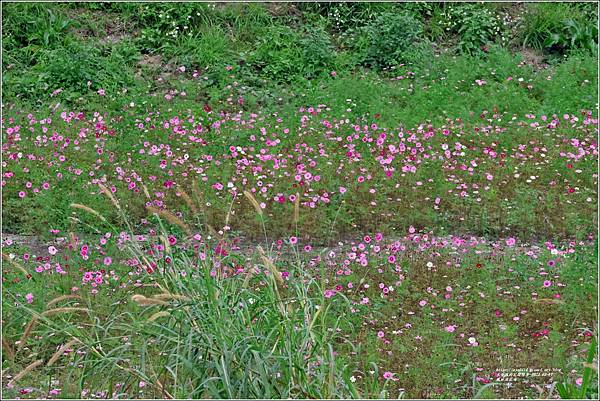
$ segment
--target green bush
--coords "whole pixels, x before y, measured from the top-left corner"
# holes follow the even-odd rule
[[[267,28],[257,41],[255,45],[255,50],[250,53],[247,60],[263,77],[280,82],[285,82],[296,76],[313,77],[330,70],[334,64],[335,56],[335,50],[328,34],[321,27],[308,27],[305,32],[300,33],[286,26],[276,25]]]
[[[248,58],[248,62],[259,71],[261,75],[280,81],[285,81],[286,76],[297,74],[300,71],[302,59],[302,50],[299,45],[299,34],[292,29],[286,26],[278,25],[267,27],[264,34],[259,37],[255,45],[255,50],[251,52]]]
[[[493,41],[500,34],[501,28],[501,24],[498,18],[493,12],[486,8],[478,8],[470,7],[465,9],[458,32],[460,36],[459,47],[463,53],[473,54],[483,50],[484,46]]]
[[[316,27],[309,27],[306,33],[299,41],[303,51],[303,72],[306,76],[313,77],[324,71],[330,70],[335,58],[335,51],[329,35],[322,28]]]
[[[595,53],[597,48],[597,4],[594,12],[590,12],[590,7],[578,7],[577,5],[565,3],[549,4],[540,3],[529,5],[518,28],[520,44],[524,47],[532,47],[539,50],[546,50],[551,52],[563,54],[570,50],[577,49],[585,49]]]
[[[566,50],[579,49],[584,49],[593,53],[597,53],[598,30],[597,25],[593,25],[589,23],[582,22],[572,19],[566,19],[563,23],[562,29],[557,33],[552,33],[545,43],[546,47],[553,49],[559,49],[563,54]]]
[[[428,30],[435,34],[440,35],[442,31],[449,35],[456,35],[458,38],[458,46],[463,53],[470,54],[480,53],[485,45],[494,41],[502,34],[502,24],[500,19],[493,9],[484,5],[468,3],[469,4],[451,4],[445,7],[441,12],[435,13],[435,23],[439,24],[439,28],[429,27]]]
[[[407,63],[414,60],[414,50],[418,48],[422,45],[423,29],[422,23],[410,14],[383,13],[363,28],[362,33],[358,39],[357,46],[358,50],[364,52],[364,62],[368,65],[379,68],[383,68],[395,65],[401,63]]]
[[[336,3],[330,2],[307,2],[298,4],[299,9],[306,14],[315,14],[320,16],[325,21],[327,28],[335,32],[344,32],[362,27],[377,18],[381,13],[386,12],[392,13],[397,9],[397,5],[393,3],[359,2],[340,2]]]
[[[183,36],[193,37],[200,29],[212,25],[212,10],[210,5],[202,3],[157,3],[155,4],[145,4],[139,8],[139,13],[135,18],[138,25],[141,29],[141,34],[139,39],[142,49],[148,52],[152,52]]]
[[[532,4],[528,6],[522,20],[519,25],[519,39],[523,47],[531,47],[535,49],[541,50],[545,47],[545,43],[552,34],[557,32],[562,28],[563,21],[569,10],[569,5],[565,3],[548,4],[541,3],[537,4]]]
[[[54,91],[63,90],[62,98],[73,100],[91,90],[103,89],[114,90],[133,83],[133,74],[127,63],[134,60],[122,46],[116,46],[104,54],[99,47],[87,45],[77,42],[72,42],[63,47],[41,51],[38,55],[38,62],[24,74],[21,70],[10,69],[3,75],[3,85],[7,95],[27,99],[45,99]]]
[[[172,42],[168,42],[162,47],[162,51],[169,57],[176,57],[179,63],[191,66],[203,68],[217,68],[223,66],[231,61],[231,44],[226,34],[219,26],[215,27],[209,27],[201,32],[190,35],[182,35],[178,37]]]
[[[2,27],[3,31],[3,53],[8,62],[28,66],[36,63],[36,56],[39,51],[51,49],[61,46],[72,40],[69,29],[75,22],[48,5],[35,3],[28,4],[9,4],[3,7]]]

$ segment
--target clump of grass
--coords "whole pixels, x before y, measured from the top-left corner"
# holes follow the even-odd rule
[[[333,354],[334,344],[340,343],[337,339],[341,316],[339,311],[347,307],[345,298],[339,296],[336,301],[325,299],[321,283],[302,269],[301,265],[285,267],[294,275],[294,280],[286,281],[275,264],[262,247],[258,247],[255,256],[269,272],[269,277],[249,272],[226,278],[210,273],[220,269],[219,256],[209,254],[199,267],[183,252],[174,249],[172,266],[159,275],[161,293],[152,295],[134,294],[131,299],[140,307],[155,307],[153,314],[135,313],[128,315],[132,322],[118,326],[134,331],[144,339],[156,339],[152,341],[143,340],[143,354],[155,355],[153,366],[162,365],[169,374],[158,388],[172,394],[187,398],[346,398],[357,394],[348,386],[352,384],[343,378],[344,366]],[[135,372],[142,377],[156,377],[150,367]],[[132,243],[130,251],[132,255],[139,255],[139,251]],[[271,279],[274,285],[265,286],[260,283]],[[185,276],[169,272],[186,272]]]

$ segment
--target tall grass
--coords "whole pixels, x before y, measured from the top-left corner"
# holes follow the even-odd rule
[[[112,310],[94,310],[93,304],[88,308],[64,307],[47,311],[38,316],[32,311],[34,316],[21,341],[19,351],[34,331],[59,333],[64,342],[47,357],[41,359],[27,372],[43,364],[45,369],[60,369],[58,362],[65,350],[75,347],[85,350],[76,365],[84,367],[77,392],[81,395],[91,378],[109,377],[112,396],[119,396],[120,392],[114,387],[117,378],[128,385],[145,384],[156,398],[342,398],[383,397],[387,393],[376,379],[361,394],[349,378],[353,370],[338,353],[343,355],[352,345],[346,344],[340,332],[349,325],[343,318],[351,303],[341,294],[333,298],[325,298],[325,272],[308,269],[297,254],[294,262],[277,265],[269,252],[260,247],[245,261],[214,251],[216,243],[203,243],[200,250],[206,257],[190,253],[183,247],[164,247],[172,262],[166,265],[164,258],[149,256],[138,241],[128,241],[125,250],[144,266],[157,266],[156,270],[141,280],[147,284],[135,289],[128,304],[125,300],[114,300]],[[62,321],[45,317],[71,311],[87,311],[89,316],[80,321]],[[155,237],[159,242],[169,234],[164,224],[179,225],[167,219],[159,224],[161,231]],[[125,212],[116,198],[109,196],[110,200],[126,220]],[[55,298],[49,305],[65,300],[78,300],[73,295]],[[122,340],[135,341],[136,347],[130,347]],[[220,245],[224,238],[214,238]]]
[[[231,273],[231,266],[237,265],[240,261],[213,252],[214,244],[204,244],[205,259],[193,257],[178,249],[171,249],[172,263],[157,270],[156,280],[163,294],[134,294],[141,309],[140,313],[132,314],[132,319],[121,327],[153,341],[143,341],[142,355],[160,356],[153,361],[154,368],[145,370],[144,375],[161,377],[165,389],[175,397],[188,398],[351,398],[361,396],[346,376],[342,360],[336,357],[335,348],[344,345],[338,331],[348,300],[342,297],[333,300],[325,298],[323,284],[298,261],[285,266],[289,280],[285,280],[268,254],[260,248],[256,254],[258,261],[249,260],[243,272]],[[132,248],[131,253],[136,256],[140,250]],[[259,216],[262,212],[257,203],[256,210]]]

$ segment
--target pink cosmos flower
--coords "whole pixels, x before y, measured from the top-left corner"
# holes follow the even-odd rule
[[[394,378],[394,374],[392,372],[386,371],[385,373],[384,371],[383,377],[384,379],[389,380],[391,379],[395,381],[400,380],[396,378]]]
[[[445,330],[450,333],[454,332],[456,327],[457,326],[451,325],[446,327],[445,326]]]
[[[27,293],[25,297],[26,299],[28,304],[31,304],[33,301],[33,295],[32,293],[28,293],[28,295]]]

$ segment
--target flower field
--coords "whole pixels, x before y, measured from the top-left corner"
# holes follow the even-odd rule
[[[64,80],[41,95],[28,93],[8,67],[2,121],[2,398],[160,398],[593,398],[597,396],[598,232],[598,156],[597,55],[573,53],[542,70],[529,66],[500,48],[487,55],[449,57],[447,67],[410,62],[377,72],[323,68],[324,75],[284,86],[272,79],[272,95],[261,97],[244,63],[216,62],[203,69],[180,55],[161,67],[162,76],[144,75],[142,83],[109,86],[90,79],[82,88]],[[254,61],[265,75],[278,64]],[[67,5],[54,11],[69,14]]]

